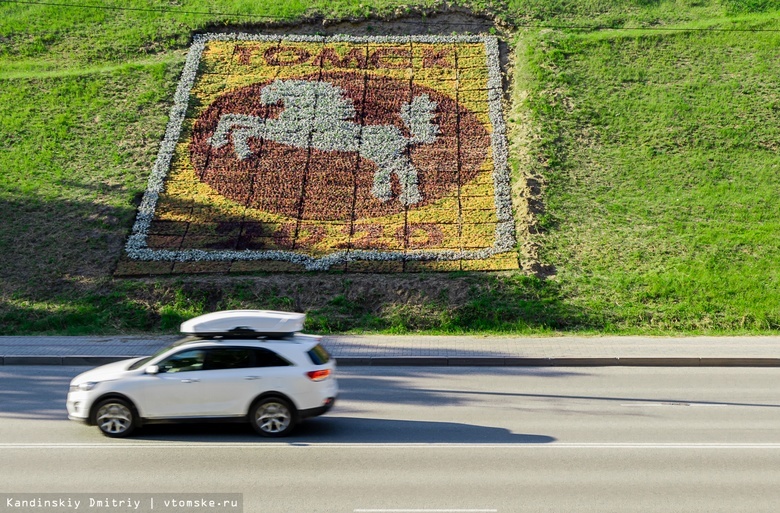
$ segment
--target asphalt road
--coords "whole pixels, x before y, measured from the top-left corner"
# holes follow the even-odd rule
[[[780,512],[780,369],[704,368],[350,368],[340,370],[342,396],[332,414],[307,422],[291,438],[271,441],[254,436],[249,427],[238,425],[152,426],[128,441],[103,438],[97,430],[67,420],[63,406],[69,379],[83,369],[63,367],[0,367],[0,492],[12,493],[241,493],[245,512],[585,512]],[[0,502],[0,511],[20,511]]]

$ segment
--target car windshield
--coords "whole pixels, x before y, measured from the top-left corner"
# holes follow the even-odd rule
[[[137,369],[141,367],[153,359],[170,350],[181,345],[186,342],[192,341],[194,339],[191,337],[187,337],[177,341],[170,345],[160,349],[152,355],[148,357],[143,358],[130,365],[127,370],[133,370]]]

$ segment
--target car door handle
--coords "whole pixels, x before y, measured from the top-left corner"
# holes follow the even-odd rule
[[[243,379],[248,380],[256,380],[261,379],[261,376],[247,376]]]
[[[184,383],[192,383],[199,382],[200,380],[196,378],[191,378],[193,379],[188,378],[186,379],[182,379],[181,382]]]

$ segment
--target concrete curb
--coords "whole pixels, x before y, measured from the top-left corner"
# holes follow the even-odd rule
[[[780,367],[780,358],[713,358],[691,357],[632,357],[628,358],[610,357],[560,357],[538,358],[507,357],[389,357],[337,357],[338,366],[516,366],[529,367],[616,366],[675,367]]]
[[[29,355],[21,356],[7,355],[0,358],[0,365],[8,366],[13,365],[55,365],[78,366],[88,366],[101,365],[131,358],[137,358],[137,356],[96,356],[92,355],[78,356],[71,356]]]
[[[532,367],[609,366],[681,367],[780,367],[780,358],[758,358],[676,357],[560,357],[538,358],[510,357],[460,357],[454,356],[364,357],[335,356],[339,366],[508,366]],[[0,365],[55,365],[78,366],[97,366],[139,356],[113,356],[75,355],[61,356],[45,355],[23,356],[5,355],[0,357]]]

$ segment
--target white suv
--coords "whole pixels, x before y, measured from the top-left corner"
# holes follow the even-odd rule
[[[334,405],[338,391],[335,375],[335,361],[319,343],[320,338],[298,333],[303,328],[304,314],[246,310],[235,310],[204,315],[183,323],[181,331],[189,336],[149,357],[121,361],[99,367],[79,375],[71,381],[67,401],[68,418],[96,426],[108,437],[126,437],[145,423],[197,419],[247,419],[258,433],[265,436],[283,436],[288,434],[300,420],[325,413]]]

